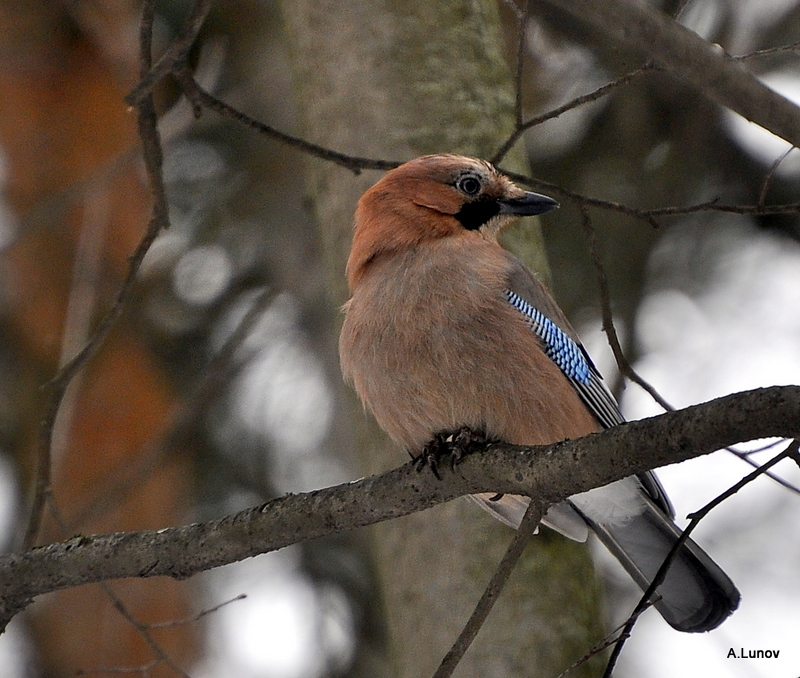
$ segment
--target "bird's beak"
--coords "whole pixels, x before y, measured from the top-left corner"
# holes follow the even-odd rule
[[[523,197],[503,199],[498,201],[500,207],[499,214],[503,214],[523,216],[529,216],[541,214],[548,212],[559,207],[559,203],[555,200],[547,196],[531,192],[525,192]]]

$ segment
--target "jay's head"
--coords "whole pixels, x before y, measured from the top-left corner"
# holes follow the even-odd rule
[[[542,214],[559,206],[552,198],[522,190],[485,161],[464,156],[443,154],[424,156],[408,162],[390,171],[361,197],[356,213],[354,239],[347,267],[348,279],[352,288],[372,261],[378,257],[424,245],[428,241],[449,237],[482,237],[494,239],[502,228],[522,216]]]

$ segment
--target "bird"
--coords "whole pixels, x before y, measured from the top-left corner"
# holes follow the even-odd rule
[[[434,154],[416,158],[390,170],[361,196],[356,209],[352,243],[345,271],[351,296],[343,307],[344,317],[339,340],[340,363],[345,381],[353,386],[368,412],[397,444],[416,457],[444,434],[468,431],[512,444],[543,445],[576,438],[624,423],[619,407],[566,317],[539,278],[498,242],[498,233],[520,217],[543,214],[559,206],[555,199],[521,189],[486,160],[451,154]],[[651,471],[582,493],[550,507],[542,522],[572,539],[585,542],[591,529],[642,589],[646,590],[680,535],[670,501],[656,476]],[[672,627],[686,633],[715,629],[737,608],[741,595],[729,577],[693,540],[684,542],[654,597],[654,606]],[[518,528],[529,500],[521,496],[482,494],[474,498],[505,524]]]

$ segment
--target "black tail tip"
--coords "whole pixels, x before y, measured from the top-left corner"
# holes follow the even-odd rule
[[[730,586],[711,592],[707,597],[704,605],[693,613],[687,616],[671,607],[667,606],[660,600],[655,603],[655,607],[672,627],[680,632],[697,633],[711,631],[719,626],[738,608],[741,597],[737,588],[730,582]]]

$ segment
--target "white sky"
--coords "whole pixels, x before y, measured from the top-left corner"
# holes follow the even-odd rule
[[[638,332],[646,355],[635,368],[673,404],[680,407],[732,392],[766,385],[800,383],[800,246],[789,239],[759,232],[736,217],[714,225],[715,261],[706,263],[716,271],[715,280],[701,296],[692,298],[677,291],[661,292],[649,297],[640,314]],[[698,636],[673,632],[654,612],[642,622],[622,660],[620,675],[654,678],[708,676],[797,678],[800,671],[800,499],[764,477],[712,512],[696,533],[697,539],[737,582],[743,596],[740,609],[716,631]],[[707,502],[753,469],[725,451],[709,456],[658,471],[681,517]],[[658,414],[660,408],[640,389],[630,385],[621,404],[630,419]],[[778,659],[729,659],[728,649],[779,649]],[[789,461],[775,469],[795,483],[800,483],[800,471]],[[668,242],[660,254],[670,256]],[[695,229],[706,229],[709,224],[697,223]]]

